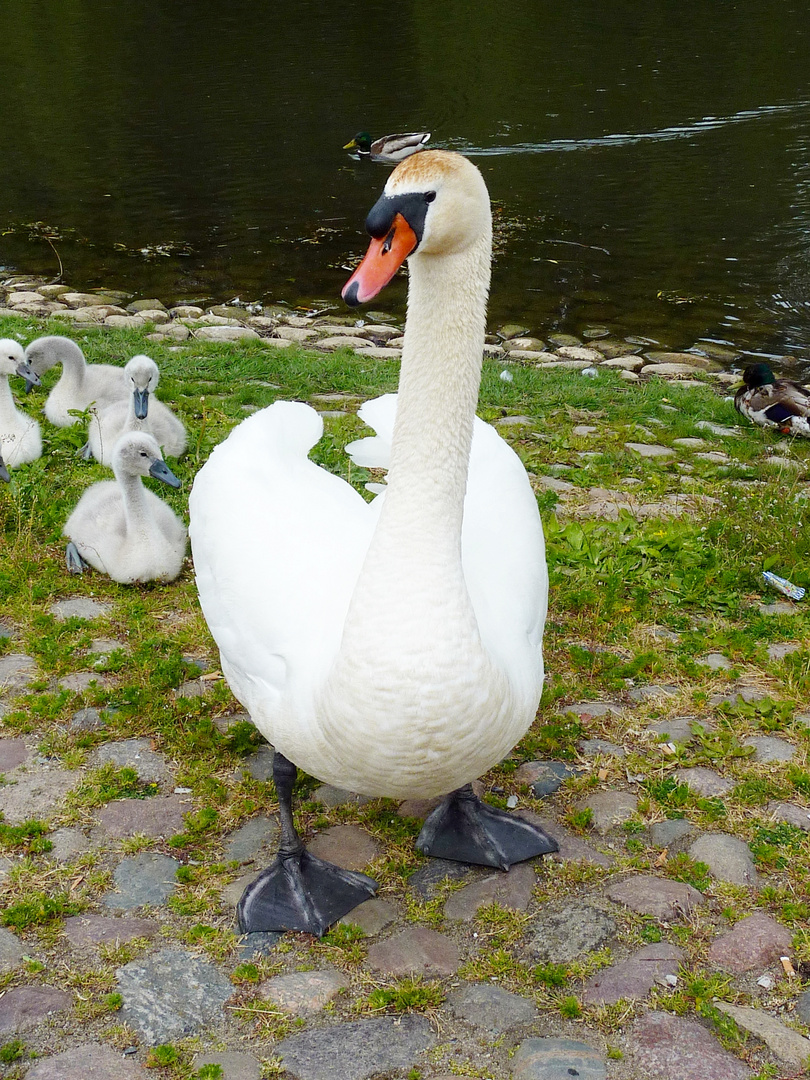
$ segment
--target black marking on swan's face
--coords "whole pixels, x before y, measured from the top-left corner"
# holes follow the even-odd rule
[[[386,238],[388,243],[393,235],[393,222],[397,214],[401,214],[413,231],[417,239],[417,248],[423,237],[426,218],[429,206],[436,199],[436,192],[432,190],[421,192],[412,192],[390,196],[385,194],[380,197],[367,216],[365,226],[369,235],[376,239]]]

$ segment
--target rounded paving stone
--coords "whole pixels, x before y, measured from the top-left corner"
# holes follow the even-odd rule
[[[381,854],[383,848],[368,832],[354,825],[339,825],[328,829],[316,836],[308,845],[308,850],[312,855],[346,869],[358,871],[364,870],[372,860]]]
[[[0,1034],[22,1032],[34,1028],[49,1015],[67,1010],[72,1007],[73,999],[71,994],[46,985],[20,986],[6,991],[0,998]]]
[[[650,837],[653,845],[662,848],[667,848],[694,831],[694,826],[686,819],[675,818],[655,823],[650,828]]]
[[[767,813],[777,821],[789,824],[806,831],[810,831],[810,809],[796,804],[778,801],[771,801],[767,807]]]
[[[613,1004],[621,1000],[643,1000],[657,982],[669,975],[677,976],[679,965],[684,956],[683,950],[663,942],[646,945],[625,960],[601,970],[585,982],[581,995],[584,1003],[596,1005]]]
[[[698,767],[678,769],[674,775],[678,782],[686,785],[703,798],[721,797],[733,788],[733,782],[727,780],[709,768],[698,766]]]
[[[145,905],[160,905],[170,896],[176,887],[176,872],[180,865],[179,861],[158,853],[143,852],[137,855],[122,859],[115,871],[114,880],[119,892],[109,893],[101,899],[105,906],[114,910],[129,910]]]
[[[727,933],[715,939],[709,948],[709,961],[726,970],[740,973],[764,968],[778,963],[781,956],[793,954],[792,932],[764,912],[758,912],[741,920]]]
[[[511,1061],[513,1080],[583,1080],[605,1080],[607,1074],[605,1065],[598,1051],[585,1043],[565,1038],[529,1038],[522,1042]]]
[[[271,1001],[285,1011],[301,1015],[319,1012],[343,989],[349,986],[349,982],[340,971],[330,970],[299,972],[277,976],[265,981],[259,988],[259,996]]]
[[[223,1005],[234,992],[234,987],[215,965],[180,948],[169,948],[130,963],[117,970],[118,984],[124,1003],[118,1015],[121,1021],[134,1028],[147,1045],[156,1045],[196,1033],[224,1020]]]
[[[273,851],[278,844],[279,832],[279,825],[274,819],[261,815],[248,821],[225,838],[223,857],[225,861],[234,861],[242,863],[254,861],[260,853]]]
[[[374,936],[379,933],[396,919],[397,915],[396,908],[391,904],[379,898],[374,897],[357,906],[339,920],[340,924],[358,926],[366,936]]]
[[[589,903],[574,899],[567,902],[546,906],[530,926],[536,935],[527,947],[538,961],[553,963],[567,963],[601,947],[616,931],[616,922],[609,914]]]
[[[21,691],[37,676],[38,670],[34,659],[26,654],[18,653],[13,653],[0,657],[0,695]]]
[[[59,601],[51,606],[50,611],[58,621],[64,621],[71,618],[90,620],[106,616],[112,611],[113,605],[84,597],[76,597]]]
[[[391,938],[371,946],[368,953],[368,964],[374,970],[396,976],[419,975],[428,977],[447,976],[454,974],[460,965],[460,958],[457,946],[449,937],[424,927],[410,927]]]
[[[153,837],[167,837],[181,832],[184,825],[184,815],[194,809],[190,796],[172,795],[164,797],[157,796],[143,799],[132,798],[112,801],[96,812],[98,825],[93,834],[93,839],[103,841],[107,838],[126,838],[138,835]]]
[[[339,1080],[363,1080],[393,1071],[410,1069],[435,1042],[436,1038],[427,1019],[410,1015],[394,1018],[385,1017],[348,1022],[312,1030],[284,1039],[274,1047],[274,1053],[281,1057],[286,1074],[297,1080]]]
[[[167,780],[170,774],[164,755],[151,749],[151,740],[147,738],[136,738],[106,743],[96,749],[90,757],[91,764],[95,766],[111,763],[119,767],[128,767],[134,769],[140,780],[146,783],[161,783]]]
[[[532,890],[538,880],[533,867],[530,863],[515,864],[508,872],[495,873],[468,885],[450,895],[445,904],[445,914],[446,918],[468,921],[473,920],[481,907],[494,903],[511,910],[526,911],[531,900]]]
[[[27,760],[29,756],[28,750],[23,739],[19,738],[0,738],[0,774],[6,774]]]
[[[10,931],[4,928],[0,928],[0,975],[12,970],[20,963],[26,951],[21,941]]]
[[[705,902],[705,898],[697,889],[685,883],[643,874],[633,874],[622,878],[608,886],[605,891],[606,895],[610,900],[623,905],[640,914],[647,915],[660,921],[673,921],[684,918],[696,907]]]
[[[150,1075],[137,1062],[125,1057],[119,1052],[106,1045],[90,1043],[71,1049],[38,1062],[26,1073],[26,1080],[136,1080],[141,1077],[145,1080]]]
[[[480,983],[464,986],[449,995],[446,1006],[448,1012],[490,1035],[497,1035],[533,1021],[538,1014],[533,1000],[510,992],[489,983]]]
[[[200,1054],[194,1058],[193,1067],[197,1073],[206,1065],[218,1065],[222,1071],[221,1080],[261,1080],[261,1064],[257,1058],[250,1054],[230,1051],[230,1052]]]
[[[129,941],[136,938],[152,938],[158,933],[159,925],[155,920],[132,917],[116,917],[91,914],[68,917],[65,921],[63,929],[66,937],[73,947],[95,946],[103,944],[115,944]]]
[[[766,763],[791,761],[795,756],[797,750],[786,740],[771,736],[750,736],[742,740],[743,745],[754,747],[753,761]]]
[[[578,804],[578,809],[590,809],[592,813],[592,826],[600,835],[604,835],[617,826],[629,820],[635,815],[637,807],[637,797],[629,792],[619,791],[600,791],[589,796]]]
[[[59,862],[68,862],[78,855],[90,849],[90,842],[81,830],[77,828],[64,827],[53,832],[49,837],[52,844],[51,849],[46,856]]]
[[[736,884],[748,886],[757,884],[758,877],[748,845],[740,839],[721,833],[711,833],[700,836],[689,848],[689,855],[694,859],[707,864],[713,876],[719,880]]]
[[[670,1080],[748,1080],[754,1075],[751,1069],[723,1047],[698,1021],[665,1013],[654,1011],[636,1021],[630,1029],[628,1056],[642,1076]]]
[[[19,824],[32,818],[48,820],[59,812],[63,796],[81,781],[82,777],[80,773],[57,768],[43,767],[18,775],[13,783],[0,785],[0,810],[9,824]]]

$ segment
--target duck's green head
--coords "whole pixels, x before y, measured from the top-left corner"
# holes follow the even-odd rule
[[[367,132],[360,132],[355,135],[353,139],[342,148],[347,149],[356,149],[362,152],[370,152],[372,141],[370,134]]]
[[[746,367],[743,373],[743,381],[746,386],[750,388],[756,388],[766,385],[773,384],[776,380],[771,368],[767,363],[762,362]]]

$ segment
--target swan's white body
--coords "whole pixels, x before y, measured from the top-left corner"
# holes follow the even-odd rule
[[[185,554],[187,537],[185,526],[169,506],[142,484],[141,477],[149,474],[150,466],[162,459],[157,443],[148,433],[128,433],[119,440],[113,456],[114,481],[104,481],[94,484],[84,493],[65,524],[63,532],[75,545],[84,561],[122,584],[155,580],[171,581],[179,574]]]
[[[37,421],[16,406],[9,383],[9,377],[18,373],[18,367],[25,363],[25,353],[20,344],[12,339],[1,339],[0,344],[0,454],[7,467],[13,468],[39,458],[42,452],[42,444],[40,427]]]
[[[108,364],[88,364],[79,346],[71,339],[59,336],[48,336],[34,340],[27,348],[25,353],[26,359],[35,373],[39,376],[58,363],[62,364],[62,374],[46,400],[44,411],[48,420],[56,426],[64,427],[74,425],[79,418],[70,411],[84,411],[94,404],[98,410],[126,399],[129,387],[123,376],[123,369]]]
[[[475,778],[505,756],[534,720],[543,680],[541,645],[548,597],[543,535],[534,495],[519,459],[494,430],[474,417],[480,376],[491,248],[489,199],[478,170],[457,155],[425,151],[406,160],[392,175],[385,192],[417,189],[428,178],[438,188],[437,213],[427,221],[423,242],[410,261],[409,304],[399,393],[367,402],[360,414],[378,433],[348,448],[357,462],[389,466],[387,490],[369,504],[347,482],[311,463],[306,454],[322,434],[322,421],[310,407],[279,401],[236,427],[197,476],[190,500],[192,546],[202,608],[221,652],[224,674],[261,733],[294,764],[327,782],[366,794],[405,797],[442,795]]]
[[[123,376],[129,390],[127,399],[116,402],[100,410],[93,410],[88,429],[88,440],[93,456],[104,465],[111,466],[114,448],[120,436],[130,431],[145,431],[153,435],[165,456],[178,457],[186,450],[187,436],[185,426],[166,405],[153,396],[159,382],[159,369],[152,359],[142,354],[132,358],[123,368]],[[148,411],[146,417],[140,420],[136,414],[135,391],[148,395]]]

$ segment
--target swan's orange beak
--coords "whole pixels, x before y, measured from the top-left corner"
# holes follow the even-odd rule
[[[402,214],[397,213],[387,234],[380,238],[373,238],[364,258],[342,290],[342,297],[347,304],[354,306],[366,302],[376,296],[388,283],[405,260],[417,246],[418,238]]]

